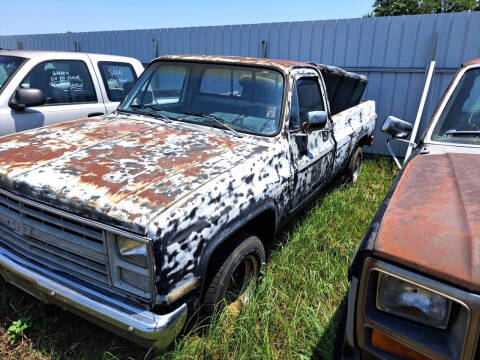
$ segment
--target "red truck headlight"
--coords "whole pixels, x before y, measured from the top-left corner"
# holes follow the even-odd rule
[[[451,300],[434,292],[410,282],[408,282],[380,272],[378,281],[376,302],[376,306],[379,310],[413,321],[423,324],[442,329],[447,328],[451,305]]]

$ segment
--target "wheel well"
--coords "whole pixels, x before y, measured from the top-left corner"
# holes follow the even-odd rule
[[[356,146],[360,146],[361,147],[365,145],[370,146],[372,142],[371,137],[366,134],[362,137],[361,137],[359,141],[358,140]]]
[[[217,268],[219,268],[225,259],[233,249],[230,249],[231,245],[231,240],[237,236],[238,234],[243,232],[255,235],[259,237],[265,247],[272,243],[275,235],[276,227],[276,215],[274,209],[267,209],[256,216],[238,229],[219,244],[214,250],[208,260],[207,268],[205,274],[203,286],[202,295],[210,282]]]
[[[264,246],[272,242],[275,235],[276,227],[276,217],[275,212],[272,208],[261,213],[248,222],[245,226],[240,229],[240,231],[244,231],[258,236],[264,245]]]

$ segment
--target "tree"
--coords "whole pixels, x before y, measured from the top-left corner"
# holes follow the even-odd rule
[[[420,10],[419,7],[419,0],[376,0],[373,6],[373,16],[388,16],[405,15],[409,15],[418,14]]]
[[[480,10],[480,0],[375,0],[373,7],[373,16],[385,16],[408,15],[423,14],[447,12],[458,12],[470,10]]]

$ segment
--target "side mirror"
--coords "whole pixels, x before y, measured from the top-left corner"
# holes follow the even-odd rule
[[[10,107],[16,110],[23,110],[28,107],[41,105],[45,104],[46,100],[45,96],[43,94],[42,90],[33,88],[27,89],[20,89],[22,88],[16,90],[9,103]]]
[[[387,134],[394,138],[401,139],[406,139],[410,133],[413,127],[413,125],[406,121],[400,119],[393,116],[387,116],[382,126],[381,131]]]
[[[328,113],[325,111],[312,111],[307,114],[308,118],[308,122],[304,122],[302,125],[302,129],[306,132],[310,131],[314,131],[323,129],[327,123],[328,119]]]

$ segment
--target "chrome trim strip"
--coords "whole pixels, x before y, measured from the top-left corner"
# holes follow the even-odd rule
[[[54,304],[71,311],[93,322],[126,338],[144,345],[153,345],[158,348],[165,349],[181,331],[186,321],[187,315],[187,305],[183,304],[169,314],[158,315],[143,308],[129,305],[62,278],[55,274],[33,265],[4,248],[0,247],[0,274],[5,280],[46,303]]]
[[[166,295],[166,302],[167,304],[171,304],[171,303],[185,295],[195,288],[199,282],[200,278],[195,278],[191,280],[182,285],[178,288]]]

